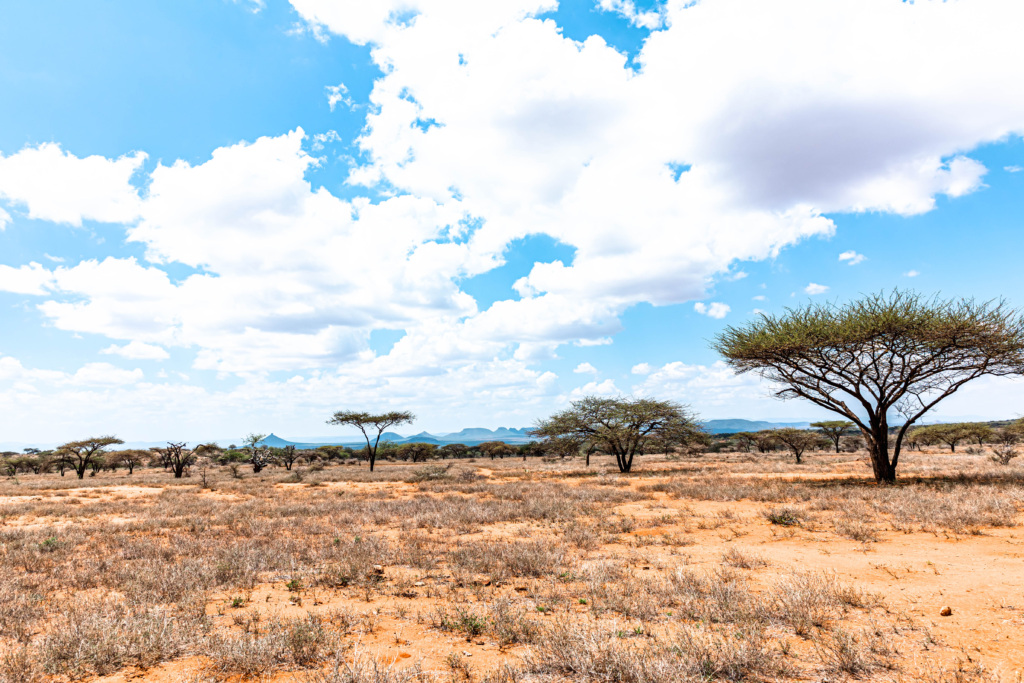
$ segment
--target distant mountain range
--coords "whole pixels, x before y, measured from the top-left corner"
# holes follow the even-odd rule
[[[703,423],[706,431],[712,434],[721,434],[743,432],[750,432],[787,427],[791,427],[803,429],[809,428],[810,423],[806,421],[800,422],[788,422],[784,423],[778,422],[756,421],[741,419],[719,419],[715,420],[709,420]]]
[[[423,432],[408,437],[392,432],[385,432],[381,437],[381,442],[402,443],[428,443],[440,446],[447,444],[461,444],[472,446],[491,441],[500,441],[511,444],[521,444],[536,440],[528,434],[529,428],[501,428],[494,430],[483,428],[467,428],[457,432],[440,435]],[[772,429],[784,427],[809,428],[809,422],[792,422],[782,423],[736,419],[707,420],[703,425],[710,434],[721,434]],[[310,438],[287,440],[271,433],[262,443],[268,446],[279,448],[292,445],[299,449],[314,449],[320,446],[331,445],[358,447],[365,446],[365,440],[362,436],[340,437],[335,439],[323,438]]]
[[[394,432],[385,432],[381,438],[381,442],[406,443],[430,443],[440,445],[460,443],[471,447],[489,441],[501,441],[511,444],[521,444],[536,440],[528,434],[529,428],[508,428],[503,427],[493,430],[482,428],[466,428],[456,432],[439,435],[424,432],[406,437]],[[711,434],[723,434],[786,427],[808,428],[810,422],[774,422],[739,419],[717,419],[703,422],[705,429]],[[298,437],[290,440],[271,434],[262,442],[271,447],[281,447],[292,445],[300,449],[313,449],[326,445],[335,445],[357,447],[365,446],[365,440],[361,434],[332,437]],[[20,451],[29,446],[45,449],[56,447],[56,443],[9,443],[0,443],[0,451]],[[122,447],[144,449],[166,446],[166,441],[135,441],[127,443]],[[213,440],[222,446],[242,443],[242,438],[230,438]]]
[[[394,432],[385,432],[381,437],[381,442],[402,443],[429,443],[441,446],[447,444],[461,444],[472,446],[491,441],[500,441],[511,444],[524,444],[536,439],[528,435],[528,428],[502,428],[494,430],[483,428],[467,428],[455,433],[436,435],[424,432],[406,437]],[[363,435],[339,437],[334,439],[314,437],[301,440],[289,441],[271,433],[261,442],[267,446],[281,448],[292,444],[299,449],[313,449],[327,445],[358,447],[365,446],[366,441]]]

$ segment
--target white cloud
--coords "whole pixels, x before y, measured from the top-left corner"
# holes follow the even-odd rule
[[[838,258],[839,261],[846,261],[851,266],[857,265],[866,260],[866,256],[855,251],[851,250],[850,251],[846,251],[840,254]]]
[[[904,276],[907,277],[911,278],[916,277],[920,274],[918,271],[914,270],[910,270],[906,272],[905,271]]]
[[[644,11],[638,11],[632,0],[599,0],[598,6],[603,10],[617,13],[627,19],[634,25],[641,28],[654,29],[660,28],[664,22],[664,18],[660,12],[652,10]]]
[[[714,302],[707,304],[697,301],[694,305],[694,310],[701,315],[706,315],[712,318],[720,319],[725,318],[732,308],[728,305],[720,302]]]
[[[0,208],[0,231],[5,231],[6,227],[12,220],[10,214],[4,210],[5,209]]]
[[[169,353],[163,348],[159,346],[138,341],[133,341],[122,346],[112,345],[100,351],[103,354],[112,354],[119,355],[125,358],[143,360],[163,360],[170,357]]]
[[[588,362],[581,362],[573,371],[574,373],[581,374],[597,374],[598,372],[594,366]]]
[[[763,295],[755,295],[752,299],[752,300],[757,301],[766,301],[767,297]]]
[[[53,274],[39,263],[32,262],[17,268],[5,265],[0,265],[0,291],[30,295],[42,295],[47,293],[52,285],[54,280]]]
[[[325,90],[327,97],[330,110],[333,112],[338,104],[342,104],[351,109],[354,103],[348,93],[348,88],[342,83],[332,86],[326,86]]]
[[[1024,166],[1016,165],[1010,165],[1004,167],[1004,171],[1011,173],[1016,173],[1024,171]]]
[[[804,292],[810,295],[817,295],[825,293],[829,290],[828,286],[815,283],[812,282],[804,288]]]
[[[601,382],[593,381],[579,387],[573,389],[566,399],[573,401],[578,400],[586,396],[618,396],[622,394],[612,379],[608,379]]]
[[[80,158],[63,151],[58,144],[46,143],[35,147],[27,147],[13,155],[5,157],[0,153],[0,197],[17,205],[26,207],[30,218],[80,226],[83,220],[117,223],[131,222],[139,215],[140,199],[130,180],[148,156],[139,152],[113,160],[98,156]]]
[[[937,195],[959,196],[979,188],[986,169],[965,153],[1024,129],[1024,91],[990,85],[1022,81],[1024,65],[1016,53],[1024,6],[1016,1],[901,3],[890,0],[815,0],[668,2],[634,65],[599,37],[573,42],[552,19],[536,18],[556,6],[553,0],[389,0],[363,3],[291,0],[297,12],[322,38],[331,32],[370,47],[381,73],[368,100],[366,126],[357,144],[365,162],[352,169],[347,197],[366,184],[375,199],[342,199],[305,179],[319,161],[302,150],[302,130],[217,149],[204,163],[157,164],[142,199],[130,181],[146,157],[78,158],[49,143],[0,158],[0,194],[31,217],[72,224],[93,220],[129,223],[128,239],[144,247],[147,260],[102,258],[47,270],[33,263],[0,271],[0,287],[44,298],[39,309],[58,329],[106,336],[120,347],[129,342],[196,349],[195,368],[243,375],[276,370],[305,371],[308,391],[336,391],[350,380],[371,393],[409,399],[417,390],[448,396],[439,378],[478,388],[513,411],[521,409],[507,390],[549,401],[552,378],[529,367],[564,344],[605,344],[622,329],[621,313],[641,302],[661,306],[705,299],[707,286],[742,262],[770,258],[803,239],[833,234],[832,213],[879,210],[911,215],[932,209]],[[504,251],[515,239],[545,233],[575,250],[572,260],[537,263],[504,299],[481,310],[459,283],[502,264]],[[369,350],[369,333],[380,328],[407,330],[390,352],[377,356]],[[194,268],[194,273],[172,280],[160,267],[171,262]],[[608,0],[606,9],[639,15],[634,5]],[[726,304],[701,304],[706,315],[726,315]]]
[[[71,384],[92,386],[123,385],[135,384],[143,379],[143,373],[141,369],[130,370],[119,368],[108,363],[97,362],[86,364],[75,373],[70,379]]]
[[[639,375],[646,375],[651,373],[654,368],[648,363],[645,362],[634,365],[631,369],[631,373]]]

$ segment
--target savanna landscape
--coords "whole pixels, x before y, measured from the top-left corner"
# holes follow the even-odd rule
[[[620,473],[611,456],[594,454],[588,467],[581,457],[475,457],[414,463],[383,459],[371,474],[364,463],[309,461],[261,470],[196,463],[179,479],[161,465],[98,472],[93,476],[19,473],[0,484],[3,577],[0,616],[3,680],[204,681],[211,680],[356,681],[783,681],[788,680],[1015,681],[1024,667],[1019,635],[1024,619],[1024,469],[992,460],[992,446],[923,446],[905,456],[898,485],[878,487],[863,451],[836,453],[822,444],[795,464],[790,450],[743,451],[734,437],[721,437],[710,451],[643,455],[632,473]]]
[[[0,683],[1024,683],[1024,87],[1024,0],[11,0],[0,3]]]

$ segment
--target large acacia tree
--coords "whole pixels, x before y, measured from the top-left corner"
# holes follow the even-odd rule
[[[842,416],[857,425],[868,446],[876,482],[894,482],[903,440],[909,428],[929,410],[971,380],[984,376],[1011,376],[1024,374],[1024,316],[1001,301],[981,303],[971,300],[943,300],[900,291],[873,295],[845,304],[811,304],[776,316],[764,314],[746,325],[726,328],[717,338],[714,347],[737,372],[755,372],[780,387],[774,394],[781,399],[803,398]],[[890,415],[899,423],[891,449],[889,443]]]
[[[124,444],[122,440],[112,436],[103,436],[65,443],[57,448],[56,455],[73,468],[79,479],[83,479],[85,471],[89,466],[102,459],[103,455],[110,446]]]
[[[369,456],[370,472],[374,469],[378,446],[381,437],[386,430],[399,425],[413,422],[416,417],[409,411],[392,411],[380,414],[352,411],[337,411],[327,422],[328,424],[353,426],[360,429],[367,443],[367,452]],[[371,435],[376,432],[374,440],[371,445]]]
[[[530,434],[555,439],[569,439],[581,444],[588,443],[614,456],[620,472],[630,472],[635,454],[642,453],[655,441],[664,446],[684,445],[702,434],[702,429],[688,409],[674,402],[640,398],[609,398],[590,396],[573,402],[570,407],[538,422]]]

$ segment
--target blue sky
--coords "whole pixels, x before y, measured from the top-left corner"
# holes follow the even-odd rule
[[[263,430],[296,437],[331,433],[323,420],[340,408],[410,408],[420,416],[413,431],[526,425],[586,393],[644,394],[680,400],[708,418],[795,419],[822,415],[807,404],[774,402],[754,377],[734,377],[707,346],[717,331],[764,311],[898,287],[1024,304],[1017,264],[1024,202],[1024,97],[1007,86],[1024,76],[1014,45],[1024,18],[1016,2],[842,2],[707,0],[701,2],[392,0],[376,3],[306,0],[61,3],[5,3],[0,30],[0,282],[0,405],[4,442],[49,442],[109,431],[130,439],[210,439]],[[1020,383],[984,380],[943,406],[937,416],[1007,418],[1024,412]]]

